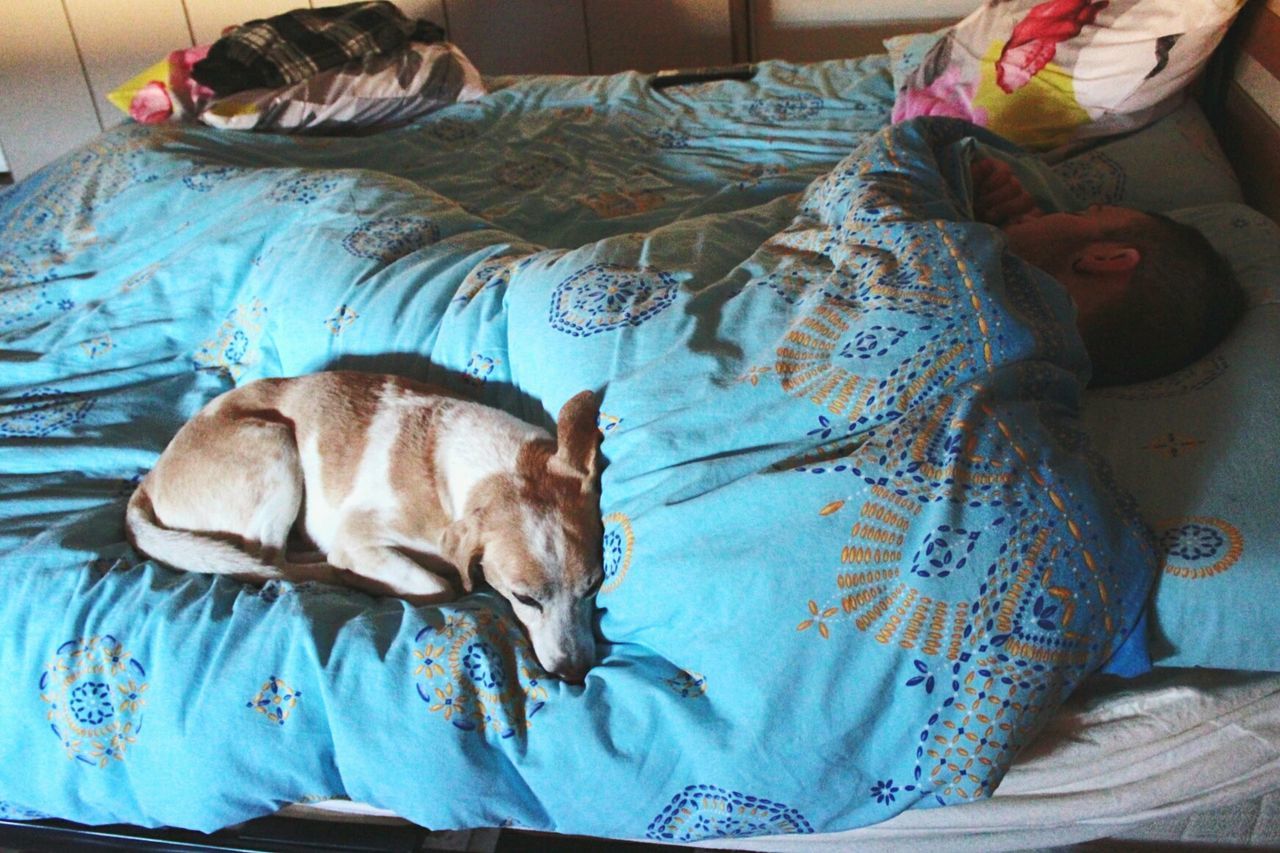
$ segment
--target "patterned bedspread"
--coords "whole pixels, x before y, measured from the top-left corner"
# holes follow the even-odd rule
[[[682,840],[833,830],[878,822],[904,809],[984,798],[1051,710],[1131,632],[1153,575],[1151,543],[1091,452],[1075,421],[1084,358],[1065,296],[1051,280],[1003,252],[999,233],[966,217],[966,126],[945,120],[882,131],[892,93],[882,61],[766,65],[757,79],[651,93],[641,77],[512,79],[487,99],[443,111],[410,127],[361,138],[278,138],[173,127],[121,126],[0,196],[0,666],[9,683],[0,696],[0,814],[214,829],[300,801],[350,796],[435,828],[511,825],[594,835]],[[547,678],[501,599],[483,591],[445,607],[421,607],[314,584],[246,586],[226,578],[180,574],[134,555],[123,541],[123,503],[174,432],[209,398],[239,382],[337,367],[395,372],[438,381],[543,424],[581,388],[603,391],[605,582],[597,600],[601,662],[580,687]]]

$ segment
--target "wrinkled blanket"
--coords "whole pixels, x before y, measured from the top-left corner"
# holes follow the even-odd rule
[[[684,840],[836,830],[877,822],[905,809],[985,798],[1052,709],[1132,631],[1154,571],[1148,537],[1091,452],[1075,420],[1085,359],[1062,288],[1004,251],[998,230],[968,221],[965,124],[911,123],[883,131],[887,71],[856,62],[809,71],[768,63],[758,80],[655,95],[633,74],[593,81],[527,81],[393,133],[356,140],[249,140],[204,129],[121,127],[0,198],[0,667],[11,683],[0,695],[0,815],[216,828],[301,801],[350,796],[434,828],[511,825],[594,835]],[[548,679],[504,603],[490,592],[431,608],[314,584],[247,586],[226,578],[181,574],[134,555],[123,541],[123,503],[170,437],[207,399],[239,382],[337,367],[398,372],[446,384],[543,424],[579,389],[602,391],[604,583],[597,600],[601,661],[580,687]]]

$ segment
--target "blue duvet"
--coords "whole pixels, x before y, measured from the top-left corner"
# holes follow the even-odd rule
[[[905,809],[986,798],[1047,715],[1132,632],[1153,574],[1151,542],[1082,435],[1075,417],[1086,364],[1066,296],[1049,278],[1005,253],[998,231],[968,220],[967,126],[945,120],[881,130],[892,95],[882,60],[800,67],[768,62],[756,79],[651,93],[641,77],[517,79],[482,101],[445,110],[409,127],[363,138],[273,138],[186,128],[121,126],[0,196],[0,673],[0,815],[214,829],[297,802],[349,796],[435,828],[511,825],[583,834],[678,841],[837,830],[877,822]],[[546,677],[504,603],[490,592],[431,608],[315,584],[246,586],[226,578],[182,574],[141,558],[123,542],[124,501],[180,425],[210,398],[240,382],[329,368],[392,371],[448,385],[544,425],[581,388],[602,392],[604,584],[598,597],[599,664],[578,687]]]

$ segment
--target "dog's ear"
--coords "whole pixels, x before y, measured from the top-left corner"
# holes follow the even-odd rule
[[[598,428],[599,401],[591,390],[583,390],[567,401],[560,411],[557,422],[557,449],[553,463],[568,468],[572,474],[584,479],[584,491],[594,487],[599,473],[599,450],[600,434]]]
[[[475,527],[468,518],[462,518],[451,523],[445,528],[441,536],[440,545],[443,557],[456,568],[465,594],[470,592],[474,589],[477,556],[481,556],[481,544],[476,534]]]

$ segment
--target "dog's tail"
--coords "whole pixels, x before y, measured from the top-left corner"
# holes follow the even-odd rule
[[[152,501],[144,483],[137,488],[129,500],[126,512],[126,532],[131,545],[145,555],[186,571],[205,573],[233,575],[241,579],[262,581],[286,577],[281,566],[271,564],[231,542],[222,540],[200,532],[168,528],[157,518]]]

